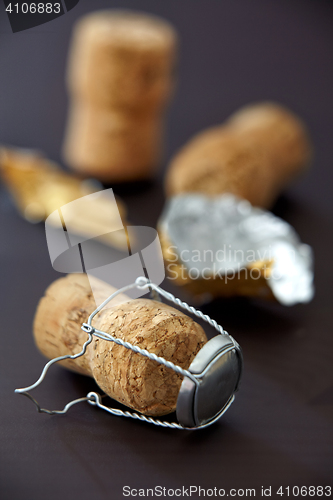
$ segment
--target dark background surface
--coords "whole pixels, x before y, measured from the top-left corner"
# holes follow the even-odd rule
[[[332,427],[333,405],[332,342],[332,253],[333,63],[332,54],[333,3],[324,1],[216,0],[122,1],[82,0],[71,12],[49,23],[14,35],[0,3],[0,143],[40,149],[53,159],[59,160],[66,116],[67,98],[64,82],[67,49],[73,22],[83,13],[99,7],[127,7],[158,14],[170,20],[178,29],[181,41],[178,88],[169,112],[166,154],[157,182],[143,189],[124,192],[123,197],[129,208],[129,219],[134,224],[155,226],[163,205],[162,172],[172,154],[193,134],[207,126],[221,122],[238,107],[256,100],[273,99],[285,104],[305,119],[316,149],[313,169],[279,200],[274,211],[293,225],[302,239],[314,248],[316,296],[310,304],[288,308],[275,304],[241,300],[217,300],[203,308],[230,332],[243,347],[245,368],[242,386],[234,404],[222,420],[209,429],[195,432],[165,430],[134,421],[112,417],[86,404],[74,407],[66,416],[37,415],[31,401],[13,394],[14,389],[32,383],[39,376],[44,360],[33,344],[31,326],[36,305],[47,286],[60,275],[52,269],[48,256],[43,225],[33,226],[19,217],[3,187],[0,194],[1,392],[1,498],[30,500],[68,498],[121,499],[123,485],[139,488],[162,486],[173,488],[194,485],[209,488],[256,488],[259,497],[261,487],[328,485],[332,483]],[[45,407],[60,408],[69,400],[85,394],[95,386],[93,382],[54,366],[45,384],[35,394]]]

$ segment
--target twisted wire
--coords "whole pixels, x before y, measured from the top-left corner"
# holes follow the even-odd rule
[[[151,282],[145,277],[139,277],[134,283],[126,286],[118,290],[111,295],[94,311],[90,315],[87,323],[83,323],[81,328],[88,333],[91,333],[102,339],[111,341],[128,349],[140,354],[169,368],[180,374],[189,378],[197,385],[199,384],[198,379],[188,371],[175,364],[160,357],[128,342],[122,340],[104,332],[96,329],[92,327],[91,322],[94,316],[102,310],[104,306],[108,303],[117,295],[134,287],[141,289],[150,288],[154,290],[169,301],[174,303],[183,309],[202,319],[209,324],[221,334],[224,335],[228,333],[216,321],[190,305],[176,297],[172,294],[164,290],[157,285]]]
[[[175,422],[170,422],[164,421],[136,413],[127,411],[123,411],[119,409],[111,408],[101,404],[101,397],[98,393],[90,392],[85,399],[87,400],[90,405],[96,406],[115,416],[121,416],[138,420],[158,426],[166,428],[176,429],[181,430],[195,430],[204,428],[209,426],[216,422],[227,410],[233,402],[235,398],[233,394],[221,410],[213,419],[208,422],[195,427],[189,427],[183,426]]]
[[[172,422],[163,421],[137,413],[127,411],[123,411],[119,409],[111,408],[101,404],[101,398],[99,394],[94,392],[90,392],[86,398],[91,405],[96,406],[104,410],[113,415],[118,416],[122,416],[134,419],[153,424],[157,426],[161,426],[166,428],[179,429],[184,430],[182,429],[186,429],[178,423]]]
[[[104,340],[111,341],[126,348],[142,355],[165,366],[166,367],[171,369],[185,377],[185,376],[189,378],[198,385],[197,379],[190,372],[171,362],[162,357],[157,356],[157,355],[123,340],[115,337],[111,335],[94,328],[92,328],[92,334]],[[85,327],[90,325],[83,324],[83,329],[85,332]]]
[[[190,372],[171,362],[163,358],[113,336],[107,333],[94,328],[91,324],[93,317],[109,302],[117,295],[135,287],[140,289],[151,288],[166,299],[205,321],[209,324],[221,334],[227,334],[227,332],[214,320],[192,306],[177,298],[172,294],[163,290],[157,285],[150,282],[146,277],[139,277],[134,283],[126,286],[118,290],[111,295],[94,311],[90,315],[86,323],[82,324],[81,329],[88,334],[88,339],[83,345],[82,349],[78,354],[60,356],[47,362],[38,380],[31,386],[15,390],[15,393],[19,393],[29,398],[36,406],[38,412],[43,412],[49,414],[64,414],[74,405],[83,401],[88,401],[89,404],[96,406],[116,416],[122,416],[146,422],[158,426],[175,429],[188,429],[192,430],[206,427],[212,424],[222,416],[234,400],[234,396],[231,397],[225,406],[215,418],[205,424],[199,425],[198,427],[188,428],[174,422],[163,421],[140,414],[108,407],[101,404],[101,396],[97,393],[91,392],[87,396],[71,401],[61,410],[48,410],[40,407],[39,403],[28,393],[42,383],[50,366],[59,361],[66,359],[75,359],[85,354],[87,346],[90,344],[94,335],[104,340],[111,341],[157,362],[194,381],[197,386],[201,382]],[[236,347],[239,345],[233,340]]]
[[[148,286],[149,286],[157,291],[161,295],[169,301],[174,303],[183,309],[187,311],[200,318],[209,324],[216,330],[221,334],[228,334],[221,325],[220,325],[213,319],[208,315],[204,314],[199,310],[190,305],[176,297],[171,293],[167,292],[156,285],[148,282]]]
[[[36,408],[39,413],[45,413],[50,415],[59,414],[64,414],[73,406],[78,403],[85,401],[89,401],[91,399],[88,397],[84,397],[73,400],[66,404],[63,410],[50,410],[42,408],[39,404],[36,399],[31,396],[28,392],[21,392],[21,394],[25,396],[29,399],[35,404]]]
[[[33,402],[37,403],[26,391],[32,390],[40,385],[44,379],[50,367],[54,364],[60,361],[67,359],[76,359],[81,356],[85,354],[87,346],[91,343],[92,339],[91,333],[89,333],[87,341],[83,344],[82,349],[79,353],[72,355],[65,355],[57,357],[51,360],[46,363],[38,380],[33,384],[27,387],[23,388],[15,389],[15,393],[23,394],[29,397]],[[36,407],[39,407],[38,403]],[[43,411],[47,412],[46,410]]]

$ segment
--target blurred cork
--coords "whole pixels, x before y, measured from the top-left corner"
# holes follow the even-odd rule
[[[78,22],[74,30],[69,59],[67,79],[70,96],[70,109],[64,147],[64,155],[67,162],[73,169],[109,182],[132,181],[151,177],[160,162],[162,152],[164,111],[173,91],[174,83],[174,68],[177,40],[175,31],[169,23],[155,16],[128,11],[106,10],[87,15]]]
[[[165,180],[167,194],[171,196],[188,192],[198,192],[213,196],[225,193],[230,193],[250,201],[251,205],[267,208],[271,207],[282,190],[309,165],[311,158],[311,144],[304,124],[299,118],[286,108],[270,101],[244,107],[237,112],[224,124],[205,130],[189,141],[172,159]]]

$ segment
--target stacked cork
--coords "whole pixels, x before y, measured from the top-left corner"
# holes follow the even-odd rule
[[[75,29],[70,53],[67,79],[71,100],[64,150],[65,159],[71,167],[82,174],[91,175],[107,182],[118,182],[149,178],[159,164],[162,152],[164,112],[174,85],[174,66],[176,47],[176,34],[171,25],[162,19],[149,15],[124,11],[107,10],[94,13],[86,16],[79,21]]]

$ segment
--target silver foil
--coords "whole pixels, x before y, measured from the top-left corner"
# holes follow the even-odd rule
[[[314,294],[313,281],[313,260],[311,247],[302,243],[294,230],[289,224],[265,210],[254,207],[247,201],[230,194],[225,194],[218,197],[211,198],[201,194],[186,194],[171,198],[162,215],[159,226],[163,233],[167,235],[170,242],[172,251],[185,266],[193,279],[209,279],[208,276],[220,276],[233,275],[256,261],[272,261],[271,275],[266,281],[277,300],[285,305],[291,305],[312,300]]]

